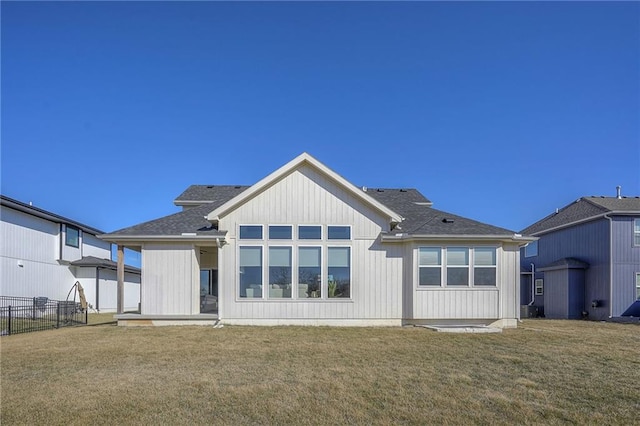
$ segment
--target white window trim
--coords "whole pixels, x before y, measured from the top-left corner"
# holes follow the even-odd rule
[[[353,231],[353,226],[351,225],[329,224],[326,225],[326,230],[325,237],[324,241],[329,242],[332,244],[337,243],[342,241],[345,242],[349,241],[350,242],[354,240]],[[348,239],[330,239],[329,236],[329,227],[348,227],[349,229],[350,238]]]
[[[441,246],[427,245],[416,245],[413,250],[414,254],[414,263],[418,268],[413,268],[414,280],[414,289],[419,291],[460,290],[485,291],[498,291],[501,283],[500,265],[501,259],[501,245],[495,245]],[[467,265],[469,277],[469,285],[447,285],[446,280],[446,253],[448,248],[465,248],[469,249],[469,265]],[[419,260],[419,248],[440,248],[441,252],[441,285],[419,285],[419,271],[420,267]],[[485,265],[477,267],[491,268],[495,268],[496,272],[496,285],[475,285],[473,269],[477,266],[474,266],[475,248],[493,248],[496,252],[496,265],[493,266]]]
[[[266,283],[267,291],[263,293],[263,299],[281,301],[288,301],[295,300],[294,287],[294,282],[297,282],[297,276],[294,276],[294,262],[297,263],[297,259],[294,258],[295,247],[291,244],[291,240],[274,240],[277,241],[286,241],[290,244],[277,244],[266,245],[262,252],[268,252],[266,258],[266,262],[263,266],[267,279]],[[291,272],[291,297],[287,298],[283,297],[282,298],[270,297],[269,295],[271,283],[270,282],[270,248],[289,248],[291,256],[291,266],[290,264]]]
[[[419,246],[417,249],[417,259],[418,269],[417,284],[418,288],[422,289],[427,288],[442,288],[444,283],[443,268],[444,258],[443,247],[439,246]],[[440,281],[439,285],[420,285],[420,268],[434,268],[432,269],[440,268]],[[420,265],[420,248],[431,249],[440,249],[440,265]]]
[[[295,240],[296,238],[294,231],[295,231],[295,226],[291,224],[269,224],[267,225],[266,226],[267,234],[264,239],[269,242],[289,242],[289,243]],[[272,226],[278,226],[283,227],[287,226],[291,228],[291,238],[287,239],[272,239],[270,236],[270,227],[274,227]]]
[[[534,296],[543,296],[544,294],[544,280],[542,279],[535,279],[534,282]]]
[[[302,224],[298,224],[294,226],[295,230],[294,240],[296,241],[303,242],[309,242],[311,245],[315,242],[320,242],[325,241],[325,235],[326,233],[323,225],[321,224],[308,224],[304,223]],[[318,239],[300,239],[299,232],[299,227],[302,227],[300,226],[313,227],[319,227],[320,229],[320,238]]]
[[[635,280],[636,278],[635,284],[636,300],[640,300],[640,272],[636,272],[635,275]]]
[[[323,274],[323,279],[322,283],[323,287],[321,295],[323,299],[331,301],[337,301],[342,300],[351,301],[354,299],[353,294],[353,264],[352,260],[353,256],[353,250],[352,245],[341,245],[327,244],[325,251],[325,270]],[[348,298],[344,297],[338,297],[330,298],[328,290],[328,277],[329,273],[328,254],[330,248],[346,248],[349,247],[349,292],[350,294]]]
[[[633,246],[636,247],[640,247],[640,244],[637,244],[636,241],[637,238],[635,237],[640,237],[640,231],[636,231],[636,229],[639,225],[640,227],[640,218],[636,218],[638,219],[634,219],[633,224]]]
[[[237,229],[237,240],[240,241],[264,241],[265,239],[265,226],[264,224],[260,224],[242,223],[243,224],[238,224]],[[240,228],[244,226],[260,226],[262,229],[262,238],[258,239],[242,239],[240,235]]]
[[[236,301],[260,301],[265,300],[265,289],[269,285],[265,285],[266,279],[265,275],[266,273],[265,262],[266,258],[265,247],[263,244],[238,244],[236,251],[236,273],[235,271],[236,279],[235,289]],[[255,297],[250,298],[248,297],[240,297],[240,256],[239,254],[241,249],[246,247],[261,247],[262,291],[262,297],[259,298]]]

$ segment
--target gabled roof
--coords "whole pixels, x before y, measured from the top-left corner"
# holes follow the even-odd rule
[[[0,205],[47,220],[57,223],[61,223],[71,225],[76,227],[87,233],[95,235],[102,234],[103,231],[57,214],[51,212],[22,202],[0,194]]]
[[[482,235],[503,236],[514,236],[514,231],[480,222],[432,208],[430,201],[415,189],[368,188],[367,193],[404,216],[404,221],[400,223],[392,233],[399,233],[413,235],[459,235],[478,236]]]
[[[179,206],[200,205],[208,203],[218,203],[220,205],[234,197],[250,187],[249,186],[239,185],[191,185],[174,200],[174,204]]]
[[[96,267],[113,270],[117,270],[117,263],[109,259],[104,259],[93,256],[85,256],[78,260],[71,262],[70,265],[80,267]],[[135,267],[126,265],[124,267],[125,272],[140,274],[141,272],[140,268]]]
[[[542,272],[547,271],[563,269],[585,269],[589,268],[589,264],[578,259],[569,257],[567,258],[560,259],[537,269]]]
[[[640,197],[599,197],[591,196],[589,197],[583,197],[544,218],[521,231],[521,233],[529,235],[535,235],[566,227],[575,224],[603,217],[608,214],[636,214],[640,215]]]
[[[388,217],[390,223],[397,223],[402,221],[402,217],[396,212],[367,195],[368,194],[356,187],[344,178],[324,165],[309,154],[305,152],[292,160],[238,195],[233,198],[211,212],[208,216],[208,220],[212,221],[216,221],[222,216],[261,193],[280,180],[302,166],[308,165],[318,170],[356,198],[372,207]]]

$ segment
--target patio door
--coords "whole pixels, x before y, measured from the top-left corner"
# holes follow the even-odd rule
[[[209,313],[216,312],[218,308],[218,271],[215,269],[202,269],[200,272],[200,313]]]

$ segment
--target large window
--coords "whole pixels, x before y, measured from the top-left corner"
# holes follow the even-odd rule
[[[245,298],[262,298],[262,285],[263,281],[262,266],[262,247],[239,247],[239,265],[240,297]]]
[[[441,249],[438,247],[421,247],[419,250],[419,285],[424,286],[440,286],[442,273]]]
[[[446,261],[446,284],[449,286],[469,286],[469,249],[461,247],[451,247],[447,248]]]
[[[634,245],[636,246],[640,246],[640,219],[635,219],[634,222]]]
[[[79,247],[80,232],[79,228],[70,225],[66,225],[65,240],[65,245],[77,248]]]
[[[299,247],[298,252],[298,298],[321,298],[322,282],[321,269],[322,247]]]
[[[328,297],[331,298],[350,298],[350,281],[351,277],[350,258],[350,247],[328,247],[328,276],[327,280],[328,284]]]
[[[238,237],[240,242],[238,257],[238,298],[243,299],[261,299],[266,301],[301,300],[351,299],[351,227],[340,225],[323,226],[319,225],[273,225],[263,224],[261,225],[240,225]]]
[[[292,247],[269,247],[269,298],[292,298]]]
[[[496,248],[481,248],[479,247],[474,249],[474,285],[479,286],[496,286]]]
[[[418,286],[423,288],[434,287],[485,287],[497,285],[497,249],[493,247],[418,247]]]

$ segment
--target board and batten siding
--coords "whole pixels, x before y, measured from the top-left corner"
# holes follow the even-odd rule
[[[453,319],[464,320],[490,320],[507,319],[512,320],[519,319],[519,290],[520,256],[518,244],[504,244],[498,247],[496,253],[497,263],[495,287],[441,287],[419,286],[418,263],[419,247],[429,246],[442,247],[450,246],[463,247],[482,247],[482,243],[470,241],[464,242],[455,241],[450,243],[444,242],[417,244],[413,248],[412,263],[417,266],[413,268],[412,292],[407,292],[406,297],[414,296],[412,307],[412,320],[449,320]]]
[[[87,302],[91,308],[103,312],[117,312],[117,278],[115,270],[101,269],[98,272],[96,267],[74,267],[76,280],[80,282],[83,288]],[[140,299],[140,275],[127,272],[125,272],[124,293],[124,311],[134,311],[138,309],[138,303]],[[98,297],[96,297],[98,290],[99,292]]]
[[[613,284],[612,291],[612,316],[620,316],[636,299],[635,274],[640,273],[640,246],[634,246],[634,220],[640,217],[618,216],[612,218],[612,280]]]
[[[194,315],[200,313],[199,283],[199,251],[191,244],[145,243],[142,248],[142,281],[140,294],[141,314],[146,315]]]
[[[402,314],[403,247],[399,245],[384,245],[379,242],[380,231],[389,229],[388,219],[337,184],[324,174],[309,166],[305,165],[296,169],[219,220],[219,229],[228,231],[226,240],[228,244],[219,250],[219,296],[221,300],[219,313],[221,320],[232,323],[318,323],[329,324],[334,320],[343,324],[353,323],[390,324],[401,324]],[[268,247],[268,225],[293,225],[295,238],[297,225],[323,225],[323,246],[342,245],[351,245],[351,299],[250,300],[238,298],[238,245],[256,245],[255,241],[239,242],[236,235],[240,224],[260,224],[264,226],[263,247]],[[326,225],[351,225],[351,241],[326,241]],[[312,240],[298,241],[294,239],[292,245],[311,246],[319,244]],[[322,256],[323,275],[326,275],[326,250]],[[279,240],[276,244],[287,245],[286,241]],[[263,283],[265,290],[268,283]]]

